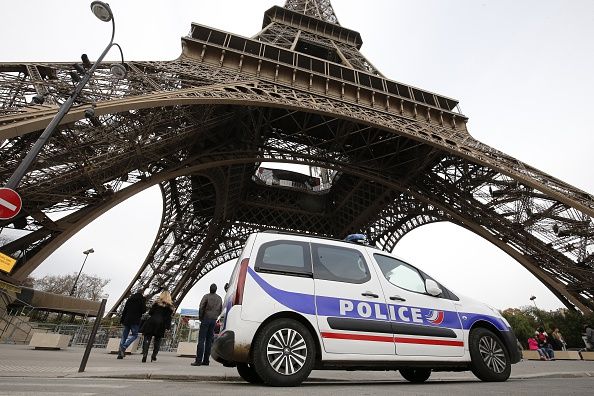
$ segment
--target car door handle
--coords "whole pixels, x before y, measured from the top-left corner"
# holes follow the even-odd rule
[[[363,295],[362,296],[370,297],[374,298],[378,298],[380,297],[376,294],[371,292],[365,292],[361,294]]]
[[[388,297],[392,300],[401,301],[406,301],[406,299],[396,295],[397,296],[392,296]]]

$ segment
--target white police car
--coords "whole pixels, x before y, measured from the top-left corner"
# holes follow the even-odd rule
[[[456,371],[471,370],[480,379],[486,381],[504,381],[509,377],[512,364],[521,360],[515,336],[506,320],[495,310],[477,301],[455,295],[423,272],[388,253],[372,247],[341,241],[307,236],[269,232],[263,232],[250,235],[232,274],[224,305],[224,321],[221,332],[212,349],[212,357],[227,366],[236,366],[241,377],[250,383],[263,383],[274,386],[296,386],[307,378],[312,369],[399,370],[403,377],[412,382],[422,382],[428,379],[432,371]]]

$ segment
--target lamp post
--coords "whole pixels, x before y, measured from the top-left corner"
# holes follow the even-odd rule
[[[74,281],[72,288],[69,295],[72,296],[73,296],[76,290],[77,284],[78,281],[83,269],[89,254],[94,253],[94,249],[92,248],[83,252],[84,255],[85,253],[85,258],[82,265],[80,270],[77,276]]]
[[[535,315],[538,322],[538,319],[540,319],[541,326],[544,327],[543,319],[539,314],[539,309],[537,306],[535,301],[536,297],[534,295],[530,297],[530,300],[534,303],[535,309]]]
[[[538,308],[535,302],[536,296],[531,296],[530,299],[534,304],[534,305],[536,309],[537,311],[538,309]]]
[[[101,1],[93,1],[91,4],[91,9],[94,15],[102,21],[107,22],[112,21],[112,35],[109,43],[95,63],[91,65],[86,54],[82,55],[83,66],[75,65],[76,72],[70,74],[77,80],[77,84],[74,90],[70,96],[61,106],[58,112],[47,126],[34,145],[6,183],[5,187],[15,190],[19,183],[43,147],[63,118],[71,108],[74,102],[92,76],[98,66],[109,51],[113,46],[117,46],[120,52],[121,58],[121,64],[115,64],[111,66],[110,70],[113,75],[118,78],[124,78],[127,73],[124,63],[124,59],[122,50],[119,44],[113,42],[115,31],[115,22],[113,14],[108,4]],[[43,103],[44,99],[40,94],[33,98],[34,102],[39,104]],[[92,109],[89,109],[90,113],[89,116],[94,115]],[[77,72],[83,73],[82,78]]]

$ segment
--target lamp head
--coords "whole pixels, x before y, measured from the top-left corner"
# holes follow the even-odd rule
[[[111,74],[118,79],[123,79],[127,76],[127,71],[124,65],[120,64],[115,64],[110,67]]]
[[[96,17],[102,21],[107,22],[111,21],[113,17],[113,14],[108,4],[101,1],[93,1],[91,4],[91,9],[93,13]]]
[[[83,252],[83,254],[87,255],[91,253],[94,253],[94,249],[92,248],[90,249],[89,249]]]
[[[93,66],[92,65],[89,59],[87,54],[82,54],[81,57],[82,63],[83,61],[83,66],[88,69],[89,69]]]
[[[533,301],[537,298],[535,296],[531,296],[530,299],[532,301]]]
[[[85,118],[89,119],[95,116],[95,112],[93,108],[92,107],[87,109],[86,109],[84,113]]]

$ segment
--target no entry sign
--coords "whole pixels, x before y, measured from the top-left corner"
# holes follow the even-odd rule
[[[17,192],[9,188],[0,188],[0,220],[7,220],[12,218],[17,215],[20,211],[22,206],[22,202],[20,197]]]

